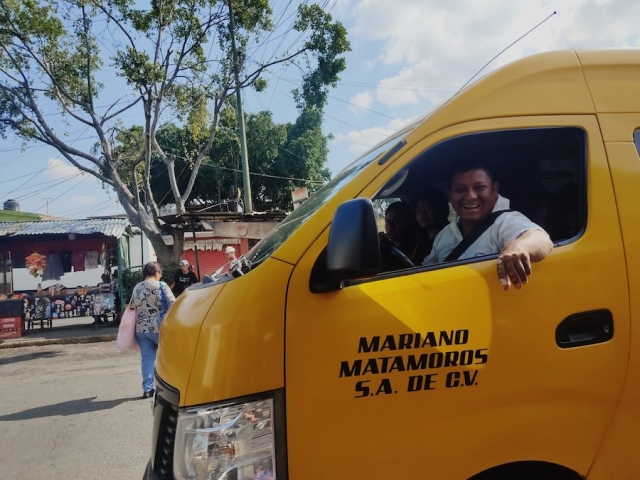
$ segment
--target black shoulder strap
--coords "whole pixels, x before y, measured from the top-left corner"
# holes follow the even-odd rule
[[[493,212],[481,223],[475,226],[471,232],[466,236],[462,240],[446,258],[445,262],[456,260],[472,245],[473,245],[486,230],[491,227],[497,218],[504,213],[510,212],[513,210],[501,210]]]

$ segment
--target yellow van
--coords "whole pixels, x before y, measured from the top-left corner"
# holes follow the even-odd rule
[[[173,305],[162,327],[156,367],[152,453],[146,475],[148,479],[270,480],[433,479],[638,480],[640,476],[640,335],[631,327],[640,318],[640,204],[640,50],[566,50],[541,54],[512,63],[484,77],[429,114],[356,160],[314,194],[246,255],[237,273],[207,285],[194,285]],[[496,277],[496,254],[427,266],[407,264],[389,270],[380,267],[393,251],[378,248],[377,226],[387,204],[398,200],[414,205],[426,188],[446,189],[450,166],[463,157],[489,162],[510,205],[546,229],[556,246],[546,260],[535,264],[530,283],[519,290],[504,291]]]

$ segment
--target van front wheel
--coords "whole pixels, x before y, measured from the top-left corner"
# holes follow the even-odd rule
[[[486,470],[470,478],[469,480],[511,480],[515,479],[522,480],[583,480],[584,478],[576,472],[563,466],[545,462],[525,461],[502,465]]]

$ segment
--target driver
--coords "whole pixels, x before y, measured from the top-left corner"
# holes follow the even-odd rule
[[[459,168],[453,173],[450,183],[449,201],[457,215],[436,237],[431,253],[424,259],[423,264],[428,265],[459,259],[467,259],[486,255],[499,254],[497,262],[497,274],[504,290],[508,290],[511,284],[518,289],[527,283],[532,271],[531,263],[541,261],[551,252],[553,245],[548,234],[539,226],[520,213],[509,210],[509,200],[498,194],[499,185],[488,168],[475,164],[469,164]],[[454,258],[448,258],[466,236],[479,237]],[[495,219],[488,227],[490,217]],[[503,212],[497,216],[492,212]]]
[[[397,201],[389,205],[385,213],[385,233],[380,233],[381,239],[388,239],[406,255],[410,259],[415,263],[421,261],[424,256],[418,260],[412,257],[416,249],[418,238],[418,232],[419,226],[412,208],[407,204],[401,201]]]

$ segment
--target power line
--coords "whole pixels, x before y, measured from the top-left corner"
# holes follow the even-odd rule
[[[271,35],[279,28],[282,20],[284,16],[291,4],[293,0],[288,0],[288,2],[280,14],[280,18],[276,22],[273,28],[264,40],[260,42],[260,45],[255,47],[256,49],[265,46],[271,42],[276,40],[282,36],[288,34],[288,31],[281,35],[275,38],[270,40]],[[252,46],[247,46],[247,52],[251,51]],[[262,60],[264,60],[264,56],[266,53],[266,48],[263,54]],[[278,16],[277,11],[273,16]],[[288,19],[291,17],[287,17],[287,21]],[[252,44],[254,41],[252,39]]]
[[[395,120],[397,119],[395,118],[385,114],[362,106],[342,99],[334,96],[332,95],[328,95],[328,97],[332,98],[344,103],[357,107],[390,119]],[[282,79],[285,81],[289,83],[293,84],[297,86],[301,86],[301,83],[292,81],[290,80]]]
[[[0,181],[0,184],[2,184],[10,182],[32,175],[32,173],[28,173],[28,174],[23,175],[6,180]],[[60,163],[52,166],[50,165],[44,168],[42,171],[50,170],[64,166],[68,166],[64,163]]]
[[[37,145],[31,146],[21,147],[5,149],[0,149],[0,153],[30,149],[31,148],[43,148],[48,146],[54,148],[56,148],[48,144],[40,144],[42,145]],[[90,136],[88,137],[76,138],[73,142],[81,140],[85,140],[94,138],[96,137]],[[5,164],[12,163],[10,162],[14,161],[18,159],[13,159],[9,161],[4,163]]]
[[[354,103],[341,99],[332,95],[328,95],[329,97],[344,103],[360,108],[387,118],[394,120],[396,120],[396,118],[373,110]]]
[[[83,182],[89,178],[89,176],[85,176],[85,178],[61,194],[51,199],[50,203],[51,203],[65,195],[73,189],[77,187],[77,185],[78,185]],[[47,205],[46,204],[31,212],[34,213],[41,209],[46,207]]]
[[[18,189],[19,189],[38,175],[47,169],[47,167],[44,167],[44,168],[40,170],[35,173],[28,179],[20,185],[20,186],[6,194],[7,196],[9,195]],[[75,142],[79,140],[79,138],[76,138],[69,143],[70,146],[74,144]],[[80,135],[83,135],[89,128],[90,127],[86,127]]]
[[[361,131],[367,131],[386,138],[388,135],[374,131],[371,129],[365,129],[354,125],[329,115],[324,115],[327,117],[344,124],[357,129]]]
[[[80,172],[64,180],[59,181],[53,185],[42,188],[39,190],[17,197],[17,199],[22,201],[49,190],[80,176],[84,175],[84,172]]]
[[[35,172],[36,173],[31,174],[31,177],[21,184],[16,188],[6,193],[2,194],[4,196],[8,196],[12,194],[14,192],[19,190],[26,184],[30,182],[34,178],[45,170],[45,168],[44,168],[40,170]]]
[[[108,206],[112,205],[116,205],[119,203],[114,199],[94,206],[89,207],[74,214],[73,216],[77,218],[78,217],[86,217],[88,214],[98,212],[103,212]]]
[[[84,172],[80,172],[69,175],[67,175],[57,178],[36,184],[31,185],[27,187],[15,189],[14,188],[13,192],[30,189],[34,187],[45,185],[52,183],[57,182],[64,179],[71,179],[83,173]],[[7,194],[1,193],[0,192],[0,196],[4,196]],[[51,187],[46,187],[47,189]],[[62,165],[57,165],[60,166]],[[19,198],[21,197],[16,197]]]
[[[303,182],[312,183],[324,184],[326,181],[320,181],[307,179],[303,179],[291,177],[287,177],[264,174],[253,172],[249,172],[250,175],[265,177],[285,180],[294,181],[299,181]],[[225,167],[219,166],[220,169],[232,171],[237,172],[241,172],[241,170]]]
[[[75,216],[87,213],[91,211],[97,210],[101,210],[105,208],[110,204],[118,204],[117,200],[112,198],[108,200],[91,205],[85,205],[81,207],[77,207],[69,210],[64,210],[59,213],[58,216]]]
[[[373,130],[369,129],[365,129],[361,127],[359,127],[344,121],[329,115],[324,114],[325,117],[330,118],[334,120],[362,131],[370,131],[370,132],[384,137],[388,137],[388,135],[373,131]],[[292,98],[292,97],[283,92],[279,91],[279,93],[280,93],[288,97],[288,98]]]
[[[342,81],[335,84],[341,86],[375,88],[392,89],[415,90],[421,90],[430,91],[434,90],[441,91],[444,93],[454,92],[458,90],[456,87],[445,87],[421,85],[390,84],[386,84],[362,82],[352,82]],[[296,80],[284,78],[283,80],[292,83],[296,83]]]

